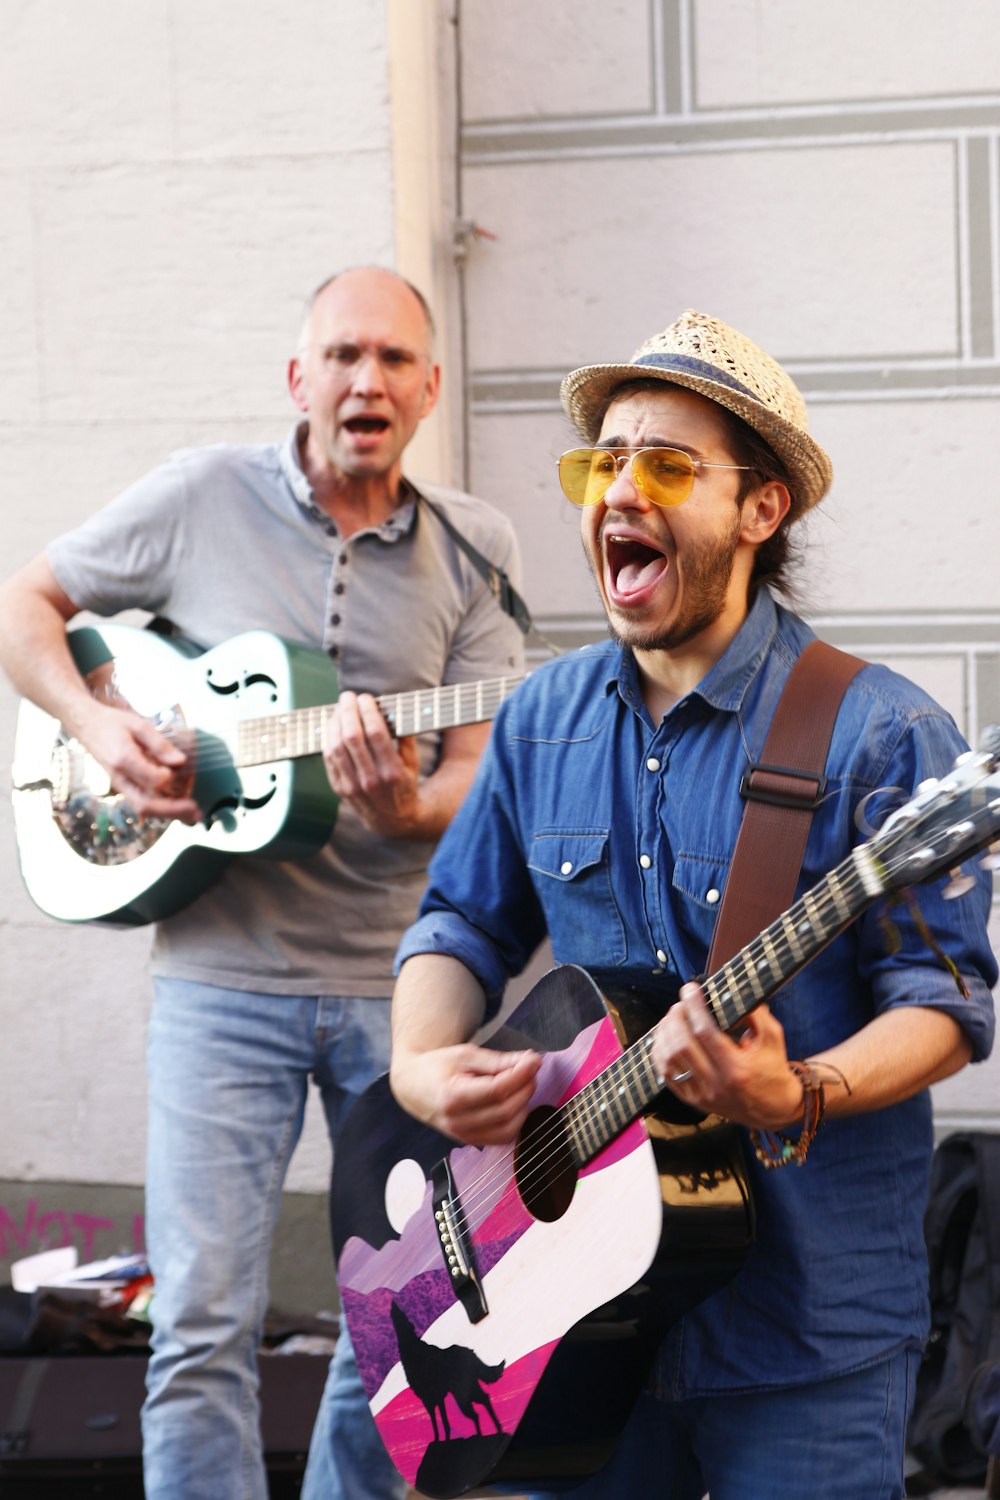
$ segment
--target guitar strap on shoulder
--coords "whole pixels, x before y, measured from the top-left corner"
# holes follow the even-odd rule
[[[514,587],[505,571],[488,560],[453,524],[441,509],[413,486],[414,492],[430,512],[434,514],[457,547],[465,554],[489,587],[501,609],[513,618],[523,633],[527,634],[535,627],[526,603]]]
[[[467,557],[487,584],[501,609],[513,619],[524,635],[532,634],[553,655],[560,655],[560,649],[541,632],[532,618],[525,602],[503,569],[492,563],[457,529],[442,510],[411,485],[416,496],[437,519],[456,545]]]
[[[826,793],[825,765],[835,720],[846,688],[865,662],[816,639],[804,650],[794,666],[778,704],[760,760],[746,771],[739,787],[746,804],[705,971],[711,975],[765,929],[792,903],[813,815]]]

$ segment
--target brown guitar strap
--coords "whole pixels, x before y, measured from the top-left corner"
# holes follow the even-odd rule
[[[710,976],[763,931],[792,904],[813,814],[826,793],[825,765],[834,723],[846,688],[865,662],[817,639],[804,650],[794,666],[778,704],[761,757],[742,777],[740,792],[747,802],[714,933],[706,971]]]

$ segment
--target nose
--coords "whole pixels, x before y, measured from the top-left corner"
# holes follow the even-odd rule
[[[377,352],[373,350],[361,351],[352,369],[351,376],[351,389],[360,394],[382,393],[385,385],[384,372]]]
[[[638,508],[644,510],[649,509],[651,503],[638,485],[632,465],[633,455],[627,453],[618,455],[611,454],[616,470],[615,478],[604,493],[603,502],[606,508],[616,510]]]

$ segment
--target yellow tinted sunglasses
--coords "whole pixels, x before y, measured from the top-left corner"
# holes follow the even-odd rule
[[[564,452],[557,461],[560,485],[568,499],[577,506],[584,507],[594,505],[601,501],[625,464],[629,464],[634,485],[652,504],[667,507],[680,505],[690,496],[696,472],[701,467],[749,471],[752,466],[714,463],[693,459],[683,451],[669,448],[649,447],[635,450],[623,449],[580,448]]]

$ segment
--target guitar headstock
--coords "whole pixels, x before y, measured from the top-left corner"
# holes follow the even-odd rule
[[[984,731],[978,749],[960,754],[951,771],[939,779],[922,783],[910,801],[892,813],[871,840],[870,850],[882,867],[887,886],[894,891],[907,885],[927,882],[946,872],[955,870],[966,860],[1000,841],[1000,726],[991,726]],[[958,879],[951,894],[960,894],[970,882]],[[987,856],[991,867],[997,849]]]

